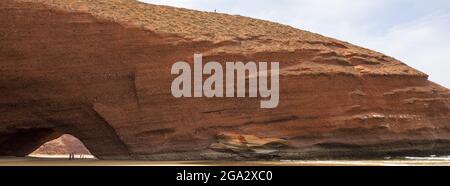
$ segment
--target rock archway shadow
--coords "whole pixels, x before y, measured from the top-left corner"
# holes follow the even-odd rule
[[[17,129],[13,129],[7,133],[2,133],[0,136],[0,156],[13,157],[26,157],[38,152],[50,155],[78,154],[91,155],[99,159],[117,159],[121,157],[129,157],[126,148],[121,141],[116,135],[110,134],[113,131],[108,132],[105,128],[100,129],[84,130],[80,131],[72,128],[68,131],[74,131],[74,133],[68,132],[62,132],[62,130],[56,130],[52,128],[37,128]],[[106,133],[95,135],[88,131],[101,131]],[[46,147],[46,143],[53,143],[53,144]],[[64,144],[56,144],[61,142]],[[50,148],[57,148],[55,149],[48,149]],[[67,146],[64,148],[61,146]]]
[[[238,160],[378,158],[400,156],[450,155],[450,90],[428,80],[428,75],[416,70],[393,58],[352,44],[280,24],[245,17],[194,11],[140,3],[136,1],[106,1],[0,0],[0,106],[0,156],[26,157],[45,143],[68,133],[78,138],[95,157],[102,160],[140,159],[145,160]],[[260,98],[242,99],[197,97],[178,99],[171,94],[171,86],[175,76],[170,72],[175,61],[185,61],[191,64],[195,53],[202,53],[205,64],[212,61],[223,63],[230,61],[280,62],[279,105],[274,109],[260,109]],[[192,18],[209,23],[199,26]],[[156,12],[167,12],[163,15]]]
[[[22,157],[27,155],[31,153],[43,144],[47,142],[55,139],[61,136],[62,134],[55,131],[51,129],[45,128],[39,128],[35,129],[20,129],[10,133],[6,134],[0,136],[0,156],[11,156]]]

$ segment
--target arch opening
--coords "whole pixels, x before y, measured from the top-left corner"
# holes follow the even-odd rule
[[[40,158],[58,158],[79,159],[96,159],[96,158],[83,143],[83,142],[74,136],[70,134],[61,134],[58,138],[48,141],[43,144],[38,148],[28,155],[29,157]]]

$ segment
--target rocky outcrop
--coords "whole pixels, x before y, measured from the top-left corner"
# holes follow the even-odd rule
[[[62,1],[42,0],[1,0],[0,5],[0,119],[0,155],[26,156],[41,145],[64,134],[70,134],[81,140],[93,155],[101,159],[140,159],[163,160],[211,159],[285,159],[382,157],[386,156],[448,154],[450,150],[450,129],[449,90],[427,80],[428,76],[391,57],[340,41],[275,23],[243,17],[144,4],[128,0],[66,0]],[[206,61],[255,61],[280,61],[280,105],[275,109],[260,109],[258,98],[196,98],[176,99],[171,94],[171,66],[177,61],[193,62],[193,53],[202,53]]]
[[[32,156],[51,155],[67,155],[71,154],[84,155],[90,155],[90,153],[88,149],[83,145],[83,143],[76,138],[70,135],[66,134],[65,134],[60,137],[54,140],[48,142],[39,147],[38,149],[31,153]]]

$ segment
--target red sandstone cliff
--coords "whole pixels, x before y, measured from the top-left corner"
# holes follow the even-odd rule
[[[427,75],[414,69],[391,57],[340,41],[275,23],[238,16],[203,12],[146,4],[128,0],[60,0],[1,0],[0,8],[0,155],[24,156],[32,152],[44,143],[66,133],[78,137],[96,157],[104,159],[156,159],[161,160],[278,158],[283,159],[380,157],[384,156],[446,154],[450,151],[450,129],[449,90],[427,80]],[[170,74],[171,65],[179,60],[191,61],[195,52],[203,52],[207,61],[279,61],[281,69],[280,86],[280,106],[275,109],[260,109],[257,98],[239,99],[216,98],[176,99],[171,95],[170,86],[174,77]]]

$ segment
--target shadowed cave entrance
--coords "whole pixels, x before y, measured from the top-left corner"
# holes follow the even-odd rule
[[[0,140],[0,156],[8,156],[23,157],[28,156],[32,157],[55,158],[68,158],[69,154],[73,154],[75,158],[95,158],[81,140],[70,134],[61,133],[51,129],[22,129],[6,135],[1,135]]]
[[[38,147],[48,141],[53,140],[61,136],[61,134],[56,132],[51,129],[20,129],[10,133],[0,135],[0,156],[11,156],[22,157],[26,156],[34,151]]]
[[[0,133],[0,157],[23,157],[32,156],[39,152],[43,152],[51,144],[65,139],[74,142],[71,147],[79,147],[86,150],[89,154],[82,153],[86,156],[82,156],[87,158],[95,156],[95,158],[102,159],[119,159],[130,158],[130,156],[127,152],[127,150],[115,134],[96,133],[94,132],[102,131],[104,132],[108,130],[83,130],[76,132],[78,130],[70,129],[76,133],[75,134],[71,132],[69,137],[69,132],[59,132],[62,131],[68,131],[66,130],[55,130],[51,128],[29,128],[25,129],[11,129],[7,132]],[[65,151],[68,153],[72,153],[79,156],[81,151]],[[85,155],[91,154],[93,156],[87,156]],[[93,131],[94,133],[88,133]],[[83,132],[87,131],[87,133]]]

